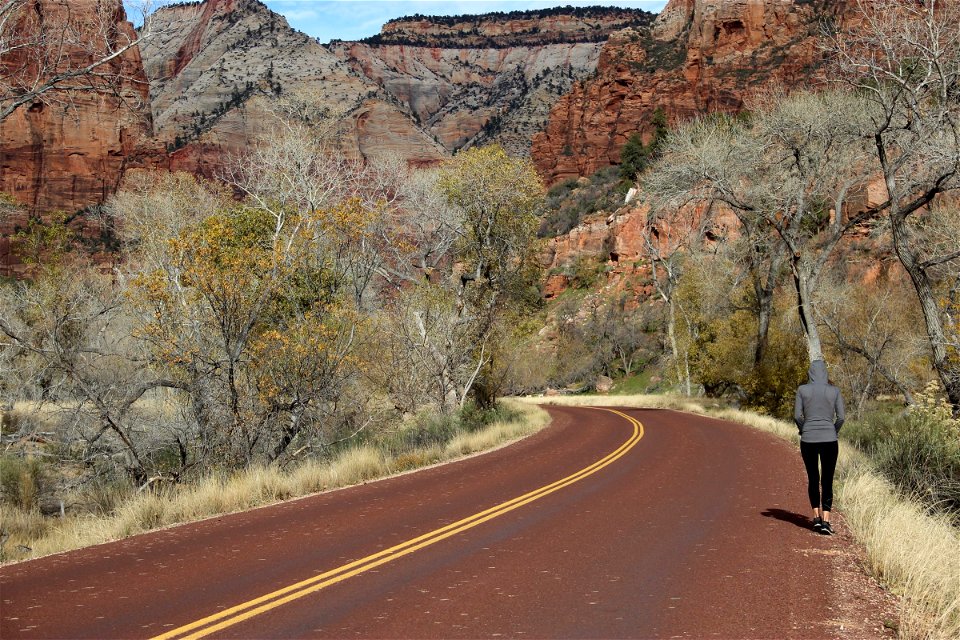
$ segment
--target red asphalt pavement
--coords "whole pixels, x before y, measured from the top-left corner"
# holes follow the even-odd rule
[[[830,637],[830,617],[838,597],[827,575],[834,539],[818,536],[801,525],[807,510],[799,452],[782,441],[740,425],[670,411],[622,409],[643,424],[643,437],[624,455],[588,477],[446,539],[213,633],[210,637],[463,638],[492,637],[631,638],[677,637],[778,638]],[[568,476],[605,457],[630,439],[635,429],[629,420],[604,409],[549,407],[554,423],[540,433],[497,451],[410,474],[0,568],[0,638],[142,638],[155,636],[430,532]]]

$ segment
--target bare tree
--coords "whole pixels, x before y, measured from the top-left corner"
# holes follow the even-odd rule
[[[955,413],[960,415],[960,354],[949,346],[957,330],[957,313],[938,301],[937,269],[952,263],[954,275],[960,251],[955,248],[933,253],[922,228],[922,214],[939,195],[960,188],[960,4],[950,0],[858,0],[860,18],[850,30],[830,35],[829,51],[836,62],[839,79],[855,87],[870,102],[870,129],[866,133],[886,189],[885,209],[894,251],[910,277],[922,309],[934,365]]]
[[[136,31],[126,25],[122,0],[103,2],[64,0],[0,0],[0,124],[22,106],[39,102],[70,102],[77,96],[90,92],[109,92],[129,99],[121,93],[122,84],[132,79],[128,59],[143,41],[155,35],[150,14],[151,4],[143,1],[139,6],[142,20],[142,27]]]
[[[840,363],[840,376],[846,378],[846,384],[856,395],[855,413],[861,415],[867,400],[877,393],[895,391],[903,396],[906,405],[914,404],[911,388],[918,388],[922,382],[914,372],[928,365],[923,347],[923,336],[917,330],[921,322],[917,306],[911,302],[906,284],[888,278],[878,283],[847,282],[841,279],[829,279],[820,290],[818,309],[819,320],[827,329],[826,342],[844,357]],[[845,357],[853,356],[854,365]]]
[[[753,364],[758,367],[765,355],[771,322],[774,312],[774,293],[781,282],[782,271],[787,262],[787,249],[765,221],[718,201],[713,185],[725,185],[737,183],[736,169],[744,160],[743,150],[738,144],[742,124],[726,116],[713,116],[688,123],[672,131],[664,146],[662,160],[640,178],[644,192],[655,209],[665,211],[678,211],[706,202],[717,202],[714,212],[726,211],[736,216],[739,232],[721,234],[727,241],[738,245],[739,253],[737,262],[742,262],[752,283],[755,293],[756,335]],[[718,191],[731,191],[729,187],[722,187]]]
[[[177,474],[191,465],[184,436],[169,421],[155,430],[147,429],[135,411],[137,403],[152,391],[163,388],[182,389],[182,382],[156,374],[147,355],[131,336],[132,320],[125,311],[124,295],[105,278],[80,265],[41,271],[33,283],[23,282],[3,290],[0,305],[0,334],[4,342],[0,355],[22,386],[20,395],[58,403],[72,418],[86,458],[92,460],[101,455],[121,457],[123,466],[136,483],[143,486],[157,469],[156,455],[166,447],[181,452],[179,469],[170,469]]]
[[[386,172],[396,182],[393,191],[397,198],[383,209],[384,216],[377,230],[384,256],[378,272],[390,286],[398,289],[404,286],[416,285],[435,280],[439,269],[450,264],[454,243],[463,235],[462,220],[448,202],[437,186],[438,171],[429,169],[411,169],[404,164]],[[373,161],[371,172],[381,173],[390,166],[381,161]]]
[[[377,316],[377,336],[370,346],[368,376],[392,398],[395,408],[409,414],[425,404],[430,404],[445,412],[461,406],[467,401],[473,384],[488,355],[487,344],[473,344],[474,333],[461,321],[456,308],[456,299],[450,287],[440,284],[420,283],[406,288],[386,302],[384,308]]]
[[[660,182],[665,176],[658,174],[645,177],[646,193],[645,198],[650,208],[642,233],[646,257],[650,262],[655,290],[666,306],[666,319],[668,340],[673,358],[678,383],[682,384],[687,395],[692,395],[692,381],[688,348],[697,340],[698,324],[677,294],[687,262],[691,256],[704,250],[708,237],[716,234],[721,225],[714,211],[714,202],[708,199],[700,200],[687,194],[677,194]],[[686,334],[682,339],[678,335],[678,328],[683,328]]]
[[[869,177],[861,126],[864,107],[855,95],[843,93],[799,93],[788,97],[779,91],[757,97],[749,124],[714,116],[680,129],[666,145],[663,159],[644,184],[648,190],[672,201],[719,201],[734,211],[746,233],[755,236],[765,228],[776,234],[783,246],[792,272],[798,312],[811,361],[824,357],[814,310],[814,296],[821,274],[841,239],[854,227],[873,217],[877,211],[857,207],[862,201]],[[771,279],[760,288],[761,300],[772,303]],[[769,263],[775,277],[780,258],[774,252]]]

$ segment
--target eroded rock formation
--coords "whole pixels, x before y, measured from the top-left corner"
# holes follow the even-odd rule
[[[590,8],[578,9],[567,7],[554,10],[446,18],[412,18],[390,21],[379,35],[359,43],[332,43],[331,50],[361,75],[368,78],[409,109],[414,120],[449,152],[468,146],[497,142],[515,156],[528,156],[531,136],[543,128],[552,105],[574,85],[594,72],[603,42],[614,32],[629,25],[645,29],[654,16],[638,11]]]
[[[714,111],[736,112],[744,108],[744,100],[750,92],[776,82],[793,86],[815,82],[824,58],[817,41],[824,19],[842,17],[844,4],[822,0],[671,0],[651,29],[626,29],[609,38],[600,55],[596,78],[579,83],[553,107],[546,129],[533,137],[531,154],[542,175],[551,183],[567,178],[593,174],[598,168],[619,163],[621,148],[636,131],[647,137],[652,134],[652,112],[661,107],[672,121]]]
[[[91,89],[80,91],[53,90],[22,106],[0,123],[0,191],[8,193],[32,212],[59,210],[72,212],[99,203],[116,188],[127,167],[165,165],[165,155],[161,149],[150,143],[152,126],[148,104],[148,85],[138,49],[134,48],[95,70],[99,77]],[[126,19],[121,0],[106,0],[98,3],[67,0],[33,0],[26,9],[38,18],[22,23],[15,28],[37,30],[65,44],[57,64],[41,71],[36,52],[8,52],[0,61],[4,74],[23,67],[42,78],[69,68],[80,68],[104,53],[98,40],[106,36],[114,48],[136,37],[132,26]]]
[[[228,155],[241,150],[270,131],[272,99],[304,95],[345,122],[344,150],[355,155],[397,154],[416,164],[430,164],[470,144],[498,141],[515,154],[528,155],[530,137],[544,126],[551,105],[574,84],[594,71],[603,41],[614,31],[626,25],[647,25],[653,16],[642,11],[599,9],[567,9],[453,18],[415,18],[390,21],[380,35],[363,42],[334,42],[325,47],[289,27],[285,20],[256,0],[207,0],[201,3],[167,7],[156,12],[159,25],[167,35],[144,46],[144,59],[151,86],[151,103],[159,138],[169,147],[175,167],[207,174]]]

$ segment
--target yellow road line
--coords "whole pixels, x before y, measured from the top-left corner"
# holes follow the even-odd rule
[[[642,424],[634,418],[613,409],[599,409],[617,414],[628,420],[635,427],[631,437],[610,454],[579,471],[559,480],[468,517],[384,550],[219,612],[155,637],[153,640],[169,640],[173,638],[193,639],[203,637],[310,594],[457,534],[518,508],[568,486],[598,471],[623,456],[642,438],[644,433]],[[198,629],[195,633],[185,634]]]

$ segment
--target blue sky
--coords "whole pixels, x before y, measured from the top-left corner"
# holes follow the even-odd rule
[[[425,15],[455,15],[485,13],[496,11],[504,12],[571,5],[576,6],[604,5],[644,9],[653,12],[660,12],[667,0],[631,1],[604,1],[583,2],[574,0],[555,2],[528,0],[497,1],[489,0],[458,0],[443,2],[427,0],[261,0],[274,11],[285,16],[291,26],[325,43],[332,39],[353,40],[375,35],[389,19],[419,13]]]

